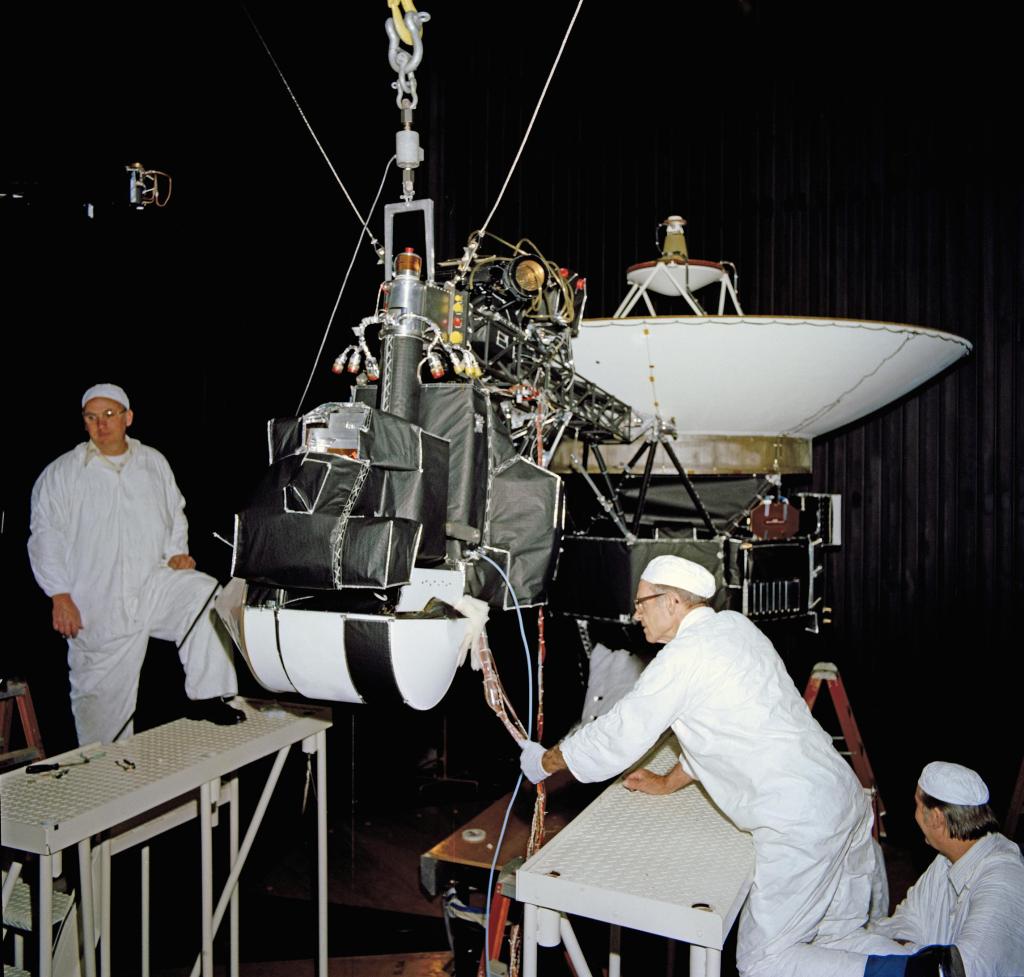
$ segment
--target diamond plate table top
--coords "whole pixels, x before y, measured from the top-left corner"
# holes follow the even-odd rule
[[[29,775],[22,768],[0,776],[0,823],[3,845],[40,853],[54,851],[118,824],[273,752],[327,729],[331,724],[329,708],[247,699],[233,702],[248,715],[245,723],[221,727],[209,722],[180,719],[113,744],[87,746],[44,761],[69,764],[58,771]],[[77,766],[84,756],[89,762]]]
[[[751,835],[738,829],[719,811],[697,784],[668,795],[656,796],[627,791],[619,778],[548,844],[527,861],[517,873],[516,899],[540,906],[610,922],[720,949],[749,889],[753,875],[754,857]],[[673,738],[661,743],[637,765],[665,774],[678,759]]]

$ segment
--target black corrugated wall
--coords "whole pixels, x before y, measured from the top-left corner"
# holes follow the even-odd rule
[[[1005,804],[1021,757],[1018,612],[1022,594],[1024,387],[1024,209],[1019,152],[1007,127],[1016,114],[999,43],[967,26],[918,21],[908,12],[762,4],[752,7],[687,7],[670,30],[663,18],[639,13],[631,21],[593,6],[583,10],[513,181],[489,229],[513,240],[526,233],[550,257],[589,275],[591,315],[610,315],[624,292],[625,267],[654,257],[655,224],[671,212],[687,216],[691,256],[736,261],[745,311],[902,321],[959,334],[974,344],[973,356],[901,401],[815,443],[813,489],[842,494],[844,546],[828,558],[833,625],[804,654],[839,662],[878,775],[899,821],[907,822],[908,794],[921,763],[941,757],[975,765],[991,780],[997,806]],[[434,68],[448,97],[432,115],[428,153],[440,166],[431,191],[443,202],[441,239],[453,254],[490,209],[523,132],[573,7],[550,8],[541,31],[516,30],[456,59],[437,24]],[[970,75],[957,71],[958,55],[984,41],[988,64]]]

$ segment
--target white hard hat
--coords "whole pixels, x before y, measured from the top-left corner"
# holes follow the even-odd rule
[[[924,767],[918,782],[922,791],[937,800],[952,804],[967,806],[977,806],[988,803],[989,798],[989,789],[981,777],[974,771],[959,764],[935,760]]]
[[[84,407],[89,400],[96,398],[104,398],[112,400],[120,404],[126,409],[130,409],[130,405],[128,397],[123,388],[115,384],[109,383],[102,383],[91,386],[83,395],[82,400],[82,407]]]
[[[674,555],[663,555],[654,558],[649,562],[641,575],[641,579],[649,583],[678,588],[706,599],[713,597],[717,589],[714,576],[700,564]]]

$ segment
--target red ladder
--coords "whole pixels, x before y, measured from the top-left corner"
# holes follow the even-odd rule
[[[45,756],[38,724],[31,696],[27,682],[13,679],[7,681],[0,690],[0,769],[6,769],[30,762]],[[16,701],[25,741],[25,747],[17,750],[10,750],[10,738],[14,705]]]
[[[839,752],[848,757],[859,780],[864,788],[870,791],[874,813],[874,825],[873,832],[876,838],[885,837],[885,830],[881,819],[887,813],[878,790],[876,780],[844,686],[837,665],[829,662],[819,662],[814,666],[803,696],[809,709],[813,711],[822,683],[826,682],[843,736],[832,738],[844,741],[846,749]]]

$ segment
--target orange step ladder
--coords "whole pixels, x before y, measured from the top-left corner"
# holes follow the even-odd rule
[[[0,770],[6,769],[29,763],[46,755],[42,744],[40,732],[28,684],[16,679],[11,679],[4,682],[0,689]],[[25,741],[25,747],[15,750],[10,749],[13,712],[16,703]]]
[[[803,695],[809,709],[813,711],[822,683],[826,683],[840,725],[842,736],[833,736],[834,741],[843,741],[846,749],[840,749],[841,754],[848,757],[855,772],[863,787],[870,791],[874,813],[874,825],[873,832],[876,838],[885,837],[885,831],[882,819],[886,812],[867,753],[837,666],[830,662],[818,662],[813,669]]]

